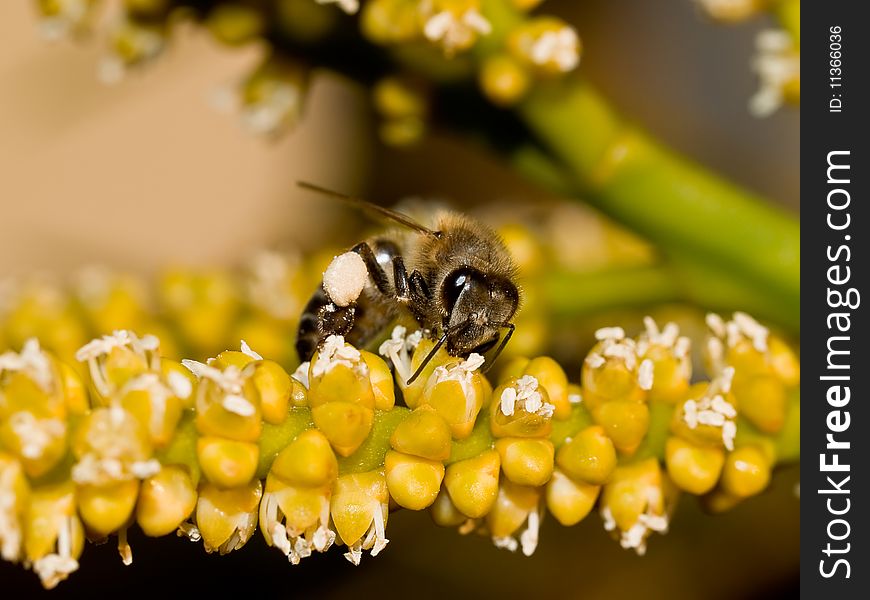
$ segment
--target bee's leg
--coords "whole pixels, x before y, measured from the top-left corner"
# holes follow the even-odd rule
[[[383,268],[377,260],[373,251],[367,242],[361,242],[352,248],[351,251],[357,253],[362,259],[372,280],[379,292],[385,295],[392,295],[393,290],[388,277]]]
[[[333,304],[321,285],[314,294],[305,308],[298,327],[296,346],[300,361],[306,361],[310,359],[322,341],[331,335],[347,335],[354,326],[356,309],[353,305],[345,307],[339,307]]]

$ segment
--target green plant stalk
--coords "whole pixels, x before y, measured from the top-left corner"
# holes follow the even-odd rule
[[[724,181],[666,149],[620,119],[591,85],[574,77],[538,85],[515,110],[557,163],[550,165],[540,153],[521,151],[513,153],[519,170],[561,194],[569,190],[580,193],[603,212],[639,232],[672,254],[708,265],[710,280],[724,273],[758,296],[770,296],[770,303],[784,304],[799,313],[800,291],[800,244],[799,223],[794,217],[769,205],[765,200]],[[488,0],[483,7],[495,30],[477,50],[476,56],[481,59],[498,47],[506,32],[524,18],[504,0]],[[782,7],[791,16],[793,9]]]
[[[747,286],[738,278],[725,273],[711,274],[706,264],[682,256],[666,262],[647,266],[622,268],[591,272],[550,271],[540,276],[535,285],[539,287],[550,311],[556,319],[576,318],[616,308],[643,308],[669,302],[683,302],[695,304],[706,310],[726,312],[741,310],[779,325],[790,334],[799,334],[800,320],[799,306],[790,305],[784,300]]]

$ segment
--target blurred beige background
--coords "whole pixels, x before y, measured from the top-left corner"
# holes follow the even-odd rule
[[[353,134],[365,124],[363,104],[349,87],[328,78],[318,78],[308,103],[306,119],[292,135],[269,141],[251,135],[240,127],[236,115],[220,113],[210,106],[208,96],[219,86],[233,83],[256,63],[261,50],[253,47],[234,52],[218,47],[203,31],[185,27],[160,60],[115,86],[102,85],[95,76],[103,47],[99,33],[79,43],[68,40],[52,43],[42,40],[30,0],[0,1],[0,221],[0,276],[42,269],[61,271],[95,262],[131,269],[150,271],[169,262],[232,264],[243,258],[238,254],[289,237],[313,240],[330,225],[325,219],[299,219],[294,213],[292,185],[298,177],[354,184],[350,169],[364,167],[369,152],[359,146],[369,136]]]

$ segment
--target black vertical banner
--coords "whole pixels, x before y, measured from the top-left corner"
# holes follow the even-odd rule
[[[807,598],[870,598],[870,558],[867,522],[870,482],[870,415],[867,379],[870,375],[870,364],[863,345],[868,333],[864,277],[870,263],[866,239],[870,232],[870,217],[867,209],[870,174],[870,129],[867,112],[870,108],[867,80],[870,75],[870,35],[861,16],[866,3],[847,0],[805,2],[801,50],[802,182],[802,340],[801,587]]]

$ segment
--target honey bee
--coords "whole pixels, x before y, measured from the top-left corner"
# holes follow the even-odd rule
[[[411,384],[443,345],[450,355],[464,358],[473,353],[483,354],[501,341],[488,363],[489,367],[507,344],[516,327],[511,321],[520,303],[520,290],[516,282],[517,270],[504,243],[494,230],[462,214],[447,211],[437,216],[433,230],[398,212],[309,183],[299,182],[300,187],[362,205],[402,225],[404,230],[368,238],[332,261],[346,260],[349,264],[358,263],[362,276],[354,277],[353,268],[337,275],[338,283],[327,281],[330,269],[324,274],[324,281],[309,301],[300,320],[296,344],[300,360],[307,361],[329,335],[341,335],[354,346],[364,346],[378,337],[391,322],[405,314],[410,314],[422,330],[437,343],[407,382]]]

